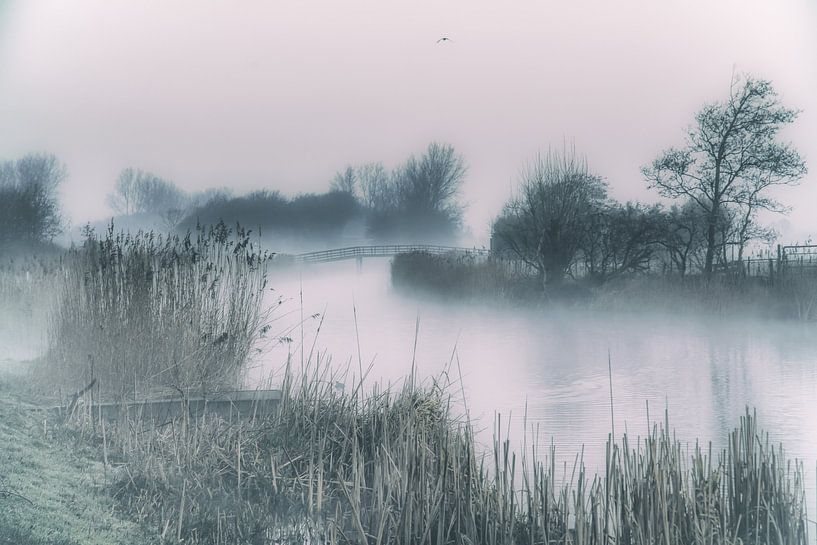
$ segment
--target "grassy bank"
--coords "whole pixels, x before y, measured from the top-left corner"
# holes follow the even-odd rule
[[[110,474],[99,459],[96,449],[84,441],[78,441],[63,430],[45,425],[45,413],[41,405],[32,402],[31,395],[26,392],[28,366],[0,360],[0,545],[140,545],[157,542],[157,535],[136,524],[125,515],[109,492]]]

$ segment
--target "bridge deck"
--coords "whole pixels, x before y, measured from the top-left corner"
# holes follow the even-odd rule
[[[452,253],[459,253],[485,255],[490,254],[490,250],[484,249],[431,245],[378,245],[376,246],[356,246],[334,249],[311,252],[294,256],[296,261],[304,263],[318,263],[368,257],[389,257],[403,253],[420,252],[425,252],[437,255]]]

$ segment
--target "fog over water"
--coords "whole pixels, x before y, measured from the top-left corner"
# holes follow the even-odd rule
[[[757,408],[760,423],[774,441],[782,441],[787,453],[806,462],[808,475],[812,476],[817,437],[813,424],[817,419],[817,340],[811,324],[695,315],[673,316],[658,312],[630,313],[504,307],[484,302],[443,302],[417,295],[399,293],[390,286],[388,259],[367,260],[358,274],[354,261],[324,264],[272,277],[275,293],[287,299],[278,311],[279,323],[297,327],[292,331],[293,345],[273,347],[255,376],[280,367],[290,349],[299,363],[301,292],[305,319],[304,340],[308,353],[313,345],[332,357],[332,366],[359,375],[355,314],[364,369],[372,363],[366,384],[400,382],[412,369],[416,325],[419,318],[415,363],[421,377],[436,377],[447,368],[455,350],[457,360],[449,371],[457,384],[460,370],[467,405],[486,445],[490,441],[495,413],[511,419],[511,438],[521,446],[523,416],[526,410],[528,425],[539,428],[539,442],[545,447],[553,440],[560,461],[570,462],[584,446],[585,462],[591,470],[604,469],[604,444],[611,427],[607,352],[611,358],[616,435],[644,436],[647,432],[647,402],[652,423],[663,421],[666,407],[671,425],[680,440],[724,447],[727,434],[736,426],[746,407]],[[813,500],[813,476],[806,482]]]

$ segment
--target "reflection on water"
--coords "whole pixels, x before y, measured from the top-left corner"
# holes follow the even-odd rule
[[[501,308],[484,303],[453,304],[398,294],[391,288],[387,260],[366,261],[359,275],[353,262],[319,265],[298,273],[272,277],[277,293],[289,298],[279,313],[291,312],[278,323],[297,324],[301,311],[299,290],[303,292],[304,337],[308,352],[312,344],[331,355],[334,367],[350,365],[357,375],[359,353],[364,367],[373,364],[368,381],[396,382],[410,372],[415,347],[415,328],[419,317],[415,362],[421,376],[440,374],[454,357],[453,375],[460,370],[467,407],[489,441],[495,413],[512,420],[513,439],[521,442],[522,421],[527,406],[527,425],[538,427],[540,443],[553,441],[564,460],[571,460],[584,444],[585,462],[590,469],[603,468],[604,444],[611,427],[607,356],[611,356],[615,430],[643,436],[648,430],[647,407],[652,422],[663,420],[665,407],[679,439],[686,442],[697,438],[721,448],[729,431],[736,426],[747,405],[757,408],[760,423],[775,442],[782,441],[789,456],[805,459],[810,502],[814,496],[814,463],[817,458],[817,395],[817,333],[813,325],[756,321],[745,318],[724,319],[650,314],[643,315]],[[267,355],[268,368],[276,367],[293,347],[278,346]],[[307,318],[314,313],[325,313],[318,333],[319,318]],[[360,346],[358,351],[353,308],[356,312]],[[293,343],[301,342],[298,328]]]

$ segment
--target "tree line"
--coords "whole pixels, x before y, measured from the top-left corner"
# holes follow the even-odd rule
[[[622,274],[656,269],[671,270],[683,276],[696,269],[710,278],[717,264],[728,262],[727,248],[737,248],[737,259],[741,261],[751,241],[771,242],[776,234],[758,223],[759,211],[782,212],[786,210],[769,191],[772,187],[797,185],[807,172],[805,162],[791,144],[779,141],[779,130],[796,119],[798,111],[782,106],[770,82],[747,76],[733,78],[728,99],[703,106],[686,132],[684,146],[665,150],[641,171],[649,187],[675,202],[670,206],[618,203],[608,197],[606,181],[590,170],[585,159],[571,149],[552,151],[537,157],[523,170],[516,195],[507,202],[491,228],[495,247],[523,260],[538,273],[544,285],[559,285],[573,270],[599,283]]]
[[[797,184],[807,172],[805,162],[791,144],[779,141],[779,131],[796,119],[798,111],[782,106],[770,82],[747,76],[734,77],[726,100],[704,105],[686,132],[684,146],[669,148],[641,170],[648,187],[674,202],[668,206],[616,202],[608,196],[608,182],[590,169],[586,160],[572,147],[540,154],[521,170],[516,194],[506,202],[492,224],[492,246],[526,262],[539,276],[543,284],[556,285],[576,271],[599,283],[623,274],[651,270],[671,271],[682,276],[699,271],[710,277],[717,264],[727,262],[727,249],[735,248],[740,261],[753,241],[770,242],[776,234],[758,222],[760,211],[786,212],[769,189]],[[170,229],[223,222],[317,236],[336,234],[355,219],[365,226],[366,234],[375,241],[435,241],[456,239],[462,224],[461,188],[468,170],[464,158],[449,144],[432,142],[420,155],[412,155],[392,170],[378,162],[346,167],[335,174],[326,193],[287,197],[276,191],[262,190],[236,197],[229,189],[211,189],[190,194],[163,177],[135,168],[124,168],[106,202],[119,216],[151,215]],[[50,241],[63,227],[57,192],[68,171],[53,155],[34,154],[0,164],[0,243]]]

